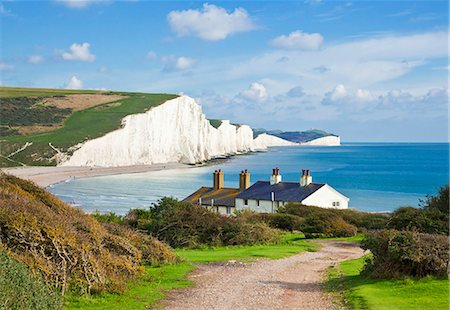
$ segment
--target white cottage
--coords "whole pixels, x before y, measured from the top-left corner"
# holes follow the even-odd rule
[[[312,182],[312,177],[309,169],[302,169],[302,175],[299,182],[282,182],[282,178],[279,168],[274,168],[270,181],[259,181],[237,195],[235,199],[235,207],[237,211],[247,209],[258,212],[271,213],[276,212],[279,207],[284,206],[290,202],[300,203],[304,205],[326,208],[346,209],[348,206],[349,198],[340,193],[325,183],[316,183]]]

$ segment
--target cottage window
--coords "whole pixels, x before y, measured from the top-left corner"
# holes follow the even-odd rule
[[[226,214],[229,215],[231,214],[231,207],[226,207]]]
[[[333,208],[334,207],[336,207],[340,206],[340,202],[338,201],[336,201],[332,203]]]
[[[244,199],[244,205],[248,205],[248,200],[246,199]]]

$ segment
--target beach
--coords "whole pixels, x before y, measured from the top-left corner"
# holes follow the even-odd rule
[[[33,166],[7,168],[0,169],[4,172],[24,179],[31,180],[41,187],[45,187],[68,180],[101,176],[124,174],[141,173],[145,172],[167,170],[172,169],[189,168],[194,166],[178,163],[163,163],[165,164],[142,165],[114,167],[67,167],[45,166]]]

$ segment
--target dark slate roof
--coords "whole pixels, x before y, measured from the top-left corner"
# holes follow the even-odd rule
[[[271,193],[274,192],[274,197],[275,201],[300,202],[325,185],[325,183],[312,183],[306,186],[302,186],[297,182],[281,182],[277,184],[271,185],[269,181],[258,181],[250,187],[235,197],[237,198],[248,199],[267,200],[271,200]]]
[[[202,187],[182,201],[192,203],[198,204],[199,198],[202,198],[202,205],[207,206],[211,206],[211,200],[214,199],[214,206],[226,206],[235,207],[235,198],[242,190],[235,188],[227,188],[215,189],[211,187]]]

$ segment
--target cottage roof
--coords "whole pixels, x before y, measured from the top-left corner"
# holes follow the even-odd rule
[[[192,203],[198,203],[200,198],[202,199],[201,204],[205,206],[211,206],[211,200],[214,199],[214,206],[224,206],[235,207],[235,198],[242,190],[235,188],[225,188],[215,189],[211,187],[202,187],[182,201]]]
[[[280,182],[276,184],[271,185],[269,181],[258,181],[247,189],[236,196],[236,198],[247,199],[267,200],[271,200],[271,193],[274,192],[274,201],[302,202],[306,198],[322,187],[326,185],[325,183],[311,183],[306,186],[302,186],[297,182]]]

